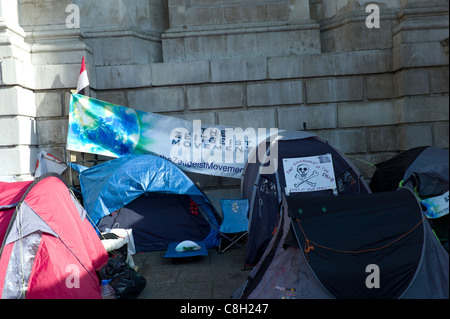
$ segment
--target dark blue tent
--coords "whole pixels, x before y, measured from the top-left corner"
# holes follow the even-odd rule
[[[233,298],[254,299],[442,299],[449,299],[449,255],[436,238],[413,192],[402,187],[399,191],[331,196],[325,194],[314,196],[283,196],[277,228],[265,252],[246,280],[233,294]]]
[[[150,155],[130,155],[109,161],[90,168],[86,168],[75,165],[70,165],[80,172],[80,184],[85,208],[93,224],[102,231],[106,228],[118,227],[132,229],[137,251],[166,250],[168,243],[187,240],[198,241],[204,241],[208,248],[217,247],[219,240],[218,230],[220,223],[220,218],[214,207],[206,196],[181,170],[171,163],[159,157]]]
[[[260,152],[255,150],[253,154],[254,158],[249,159],[243,173],[241,184],[241,190],[244,197],[248,199],[250,204],[249,215],[249,222],[245,266],[252,267],[258,263],[273,236],[278,221],[282,195],[286,193],[285,189],[287,185],[284,172],[284,160],[289,159],[328,154],[332,155],[332,160],[337,187],[336,193],[330,189],[312,192],[294,193],[290,195],[308,197],[325,195],[329,196],[351,194],[363,194],[371,191],[357,168],[349,161],[347,157],[327,141],[309,132],[303,131],[284,131],[279,133],[278,138],[273,142],[268,139],[260,144],[258,148],[262,147],[266,142],[265,148],[267,154],[271,154],[272,150],[276,145],[277,169],[271,173],[261,173],[261,167],[267,166],[265,157],[262,161],[255,156]]]

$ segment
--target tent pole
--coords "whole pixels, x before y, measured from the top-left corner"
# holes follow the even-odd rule
[[[72,189],[74,186],[73,181],[72,170],[70,166],[69,164],[69,184]],[[72,164],[71,163],[71,151],[66,149],[66,153],[65,151],[66,159],[66,163]]]

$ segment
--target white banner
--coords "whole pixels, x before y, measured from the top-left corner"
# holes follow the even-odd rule
[[[432,218],[432,219],[441,217],[445,215],[449,214],[449,191],[447,191],[447,192],[441,195],[425,199],[420,200],[422,205],[426,207],[426,209],[425,213],[428,218]]]
[[[75,151],[91,153],[114,157],[118,157],[130,154],[151,154],[160,156],[179,166],[183,170],[204,174],[234,178],[241,178],[243,170],[250,154],[255,151],[260,142],[270,137],[271,142],[275,140],[278,135],[278,129],[252,128],[247,129],[209,125],[202,125],[201,121],[187,121],[172,117],[132,109],[98,100],[77,94],[72,94],[70,108],[67,149]],[[259,160],[269,162],[274,156],[265,156],[266,151],[264,142],[262,146],[258,151]],[[270,167],[277,168],[276,163],[271,163]],[[277,155],[276,149],[269,155]]]

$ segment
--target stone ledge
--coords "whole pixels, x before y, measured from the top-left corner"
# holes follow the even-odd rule
[[[268,60],[268,71],[270,79],[314,77],[347,75],[368,74],[383,73],[392,71],[392,51],[385,49],[383,50],[369,50],[335,53],[309,54],[304,54],[296,56],[280,57],[270,57]]]
[[[270,22],[248,23],[229,24],[209,25],[200,26],[178,27],[167,29],[162,35],[162,39],[199,36],[211,36],[235,34],[261,33],[274,32],[296,31],[300,30],[319,29],[319,24],[311,20],[298,24],[289,24],[286,22]]]
[[[395,97],[398,97],[414,95],[424,95],[430,93],[430,86],[429,73],[427,68],[416,68],[412,69],[404,69],[399,71],[395,73],[394,77],[395,83]]]
[[[305,123],[308,130],[323,129],[332,129],[337,127],[337,108],[336,104],[330,104],[307,106],[279,107],[277,111],[278,115],[278,125],[279,129],[290,130],[303,130],[303,123]]]
[[[66,142],[68,127],[68,123],[67,118],[50,118],[46,119],[38,119],[37,124],[37,130],[39,133],[38,138],[38,142],[40,146],[48,145],[53,146],[57,144],[65,144]]]
[[[449,99],[448,95],[430,95],[428,96],[406,97],[398,100],[395,102],[399,117],[398,123],[409,123],[428,122],[449,121]]]
[[[444,0],[436,0],[432,1],[411,1],[407,3],[406,7],[402,8],[397,16],[399,20],[405,19],[409,16],[437,15],[448,15],[449,8],[448,1]]]
[[[364,78],[361,76],[355,76],[353,77],[325,78],[311,79],[306,81],[306,98],[307,104],[323,103],[330,102],[358,101],[362,101],[364,97]]]
[[[449,54],[449,37],[447,37],[447,38],[443,40],[440,42],[444,49],[444,52],[447,54]]]
[[[394,79],[394,75],[391,73],[386,73],[382,74],[367,75],[365,78],[366,82],[365,81],[366,87],[366,96],[368,100],[390,99],[394,97],[395,84]]]
[[[64,94],[61,92],[35,92],[36,108],[36,117],[54,117],[63,116],[64,109],[63,104],[63,100]]]
[[[393,151],[397,151],[397,128],[393,126],[381,126],[379,127],[375,127],[367,128],[367,140],[368,148],[369,152],[376,152]]]
[[[23,88],[19,86],[0,87],[0,98],[1,104],[0,111],[0,115],[7,115],[14,116],[19,115],[31,117],[36,117],[35,97],[32,91]]]
[[[359,129],[333,129],[331,130],[322,130],[315,132],[321,137],[328,141],[342,152],[345,153],[363,153],[367,152],[366,138],[366,134],[365,130]]]
[[[184,88],[180,87],[154,87],[156,88],[151,88],[128,91],[127,95],[128,107],[129,107],[146,112],[166,112],[183,111],[185,108]]]
[[[338,127],[360,127],[384,125],[392,125],[398,123],[398,109],[393,101],[376,101],[372,102],[338,104]]]
[[[449,56],[444,51],[440,43],[438,42],[423,42],[419,43],[404,43],[393,48],[393,72],[403,68],[421,67],[444,66],[449,64]]]
[[[33,88],[34,86],[33,68],[31,63],[25,63],[21,61],[14,59],[7,58],[0,60],[0,83],[7,85],[18,85],[25,88]]]
[[[218,112],[218,124],[228,126],[244,128],[264,128],[268,129],[277,127],[276,118],[276,110],[271,108],[253,108],[246,110],[226,111],[222,111]]]
[[[18,116],[13,117],[0,117],[0,146],[6,146],[29,145],[37,145],[36,122],[34,119],[28,117]]]
[[[413,125],[403,125],[399,127],[397,132],[398,136],[398,150],[402,150],[402,151],[410,149],[416,147],[423,146],[432,145],[433,140],[432,135],[432,124],[415,124]]]
[[[190,62],[176,62],[156,63],[151,65],[152,73],[152,84],[156,86],[163,85],[195,84],[210,82],[210,70],[209,61],[194,61]]]
[[[271,81],[256,83],[251,83],[247,84],[247,106],[275,105],[304,104],[303,81],[299,80],[295,80],[293,81]]]
[[[16,146],[16,147],[4,149],[5,148],[0,148],[0,176],[12,176],[25,175],[30,174],[34,172],[34,168],[36,164],[36,160],[38,152],[38,149],[34,147],[20,146]]]
[[[449,123],[447,122],[445,123],[434,123],[432,126],[433,140],[433,144],[434,146],[448,149],[449,147]]]
[[[220,26],[203,27],[190,30],[173,30],[169,29],[162,37],[164,62],[193,61],[235,58],[237,56],[244,58],[278,56],[286,56],[294,54],[313,53],[320,53],[320,38],[318,25],[314,23],[309,23],[294,25],[273,25],[265,23],[263,26],[249,27],[242,25]]]
[[[207,85],[187,87],[187,102],[190,110],[207,109],[234,108],[237,107],[244,107],[244,88],[242,84],[221,84],[219,85]]]
[[[80,62],[72,64],[58,64],[38,65],[34,66],[35,89],[39,90],[52,89],[75,89],[77,85],[77,82],[80,70]],[[90,79],[90,85],[95,89],[95,82],[91,77],[91,73],[88,71]]]
[[[254,58],[230,59],[214,60],[210,61],[211,77],[211,82],[227,82],[248,81],[263,80],[267,78],[267,58],[263,57],[258,57]]]
[[[336,15],[332,17],[320,21],[320,27],[321,31],[325,31],[336,28],[349,23],[354,22],[364,23],[367,18],[368,14],[364,9],[355,11],[351,11]],[[380,7],[380,17],[382,17],[380,23],[384,22],[388,20],[393,20],[397,18],[397,14],[400,8],[386,8]]]
[[[97,66],[95,70],[97,81],[97,89],[101,90],[120,89],[146,87],[152,85],[152,64],[137,64],[131,65],[102,66]]]
[[[94,72],[97,78],[97,89],[103,90],[146,87],[210,83],[243,82],[271,79],[290,79],[314,77],[339,76],[367,74],[375,74],[392,72],[392,55],[391,50],[367,50],[351,52],[315,54],[302,54],[293,56],[261,57],[251,57],[239,59],[234,58],[214,60],[170,62],[147,64],[137,64],[106,66],[97,66]],[[55,66],[36,66],[40,69],[62,67],[63,65]],[[73,76],[72,81],[77,79]]]

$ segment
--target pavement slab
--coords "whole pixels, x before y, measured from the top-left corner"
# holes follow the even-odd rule
[[[234,248],[221,253],[214,249],[208,250],[208,256],[204,256],[185,258],[164,258],[165,251],[160,251],[135,254],[133,258],[138,270],[147,280],[147,285],[140,295],[138,299],[229,299],[235,289],[245,282],[250,272],[249,270],[241,270],[244,264],[245,254],[245,249],[239,248]]]

